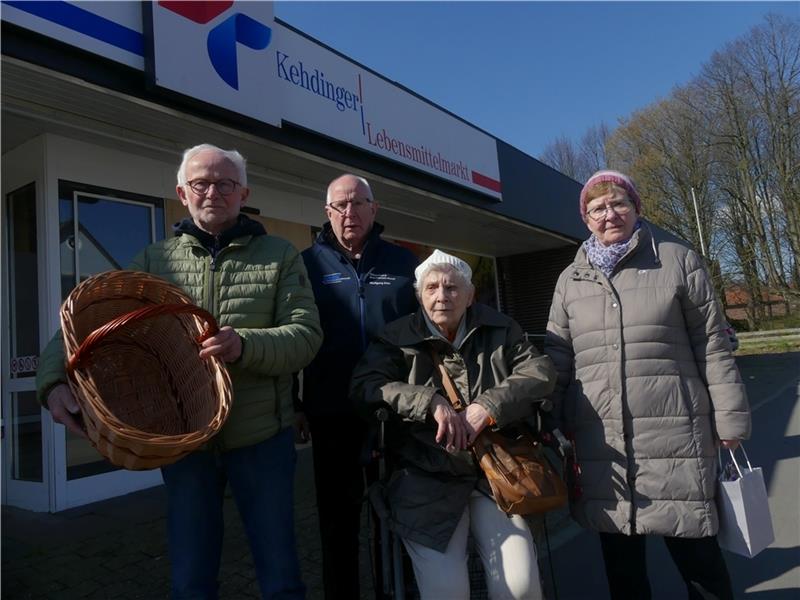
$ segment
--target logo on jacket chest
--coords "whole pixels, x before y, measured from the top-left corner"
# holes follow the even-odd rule
[[[323,275],[322,280],[322,284],[327,285],[336,284],[351,280],[352,279],[350,275],[344,275],[340,272]]]

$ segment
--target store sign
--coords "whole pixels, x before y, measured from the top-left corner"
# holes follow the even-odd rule
[[[279,96],[282,119],[409,166],[501,199],[502,195],[495,139],[421,99],[297,33],[276,23],[276,33],[273,70],[281,85]]]
[[[156,85],[276,126],[280,125],[279,103],[276,97],[276,81],[267,68],[275,51],[271,48],[273,25],[273,2],[193,1],[159,1],[145,5],[151,10],[152,30],[152,69],[148,69],[152,81]]]
[[[136,68],[146,70],[154,85],[277,126],[286,121],[501,200],[502,196],[496,139],[313,41],[273,20],[273,3],[224,0],[136,2],[24,2],[3,0],[3,19]],[[152,35],[143,35],[146,28]]]

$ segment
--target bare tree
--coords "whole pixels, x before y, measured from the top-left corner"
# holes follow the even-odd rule
[[[584,181],[584,176],[583,169],[580,163],[580,156],[572,141],[567,137],[562,135],[546,146],[539,160],[566,175],[578,181]]]
[[[582,137],[580,143],[576,145],[568,138],[562,135],[547,146],[539,159],[543,162],[580,182],[585,182],[595,172],[606,167],[606,144],[610,136],[610,129],[604,122],[597,126],[590,127]]]
[[[581,139],[579,150],[581,165],[587,172],[585,178],[580,181],[584,181],[595,172],[607,167],[606,152],[606,145],[611,133],[609,127],[602,121],[599,126],[594,126],[590,127]]]
[[[800,261],[796,260],[800,253],[800,22],[787,20],[771,15],[766,18],[766,24],[755,28],[737,49],[740,53],[736,57],[746,87],[757,103],[763,119],[764,159],[769,168],[766,174],[763,192],[768,209],[766,216],[779,271],[797,286],[800,285]],[[789,251],[787,262],[783,260],[786,252],[780,248],[782,239]]]
[[[746,287],[752,300],[748,316],[753,326],[766,316],[761,297],[770,292],[782,293],[786,299],[800,296],[800,240],[797,236],[800,220],[800,21],[770,16],[764,24],[714,54],[694,82],[676,89],[667,99],[644,108],[622,122],[606,144],[609,164],[628,170],[640,186],[649,218],[697,245],[699,241],[691,200],[691,189],[696,191],[701,226],[713,259],[718,259],[724,273]]]
[[[749,235],[739,260],[743,271],[754,271],[764,286],[787,295],[798,295],[798,251],[800,244],[796,232],[800,209],[798,202],[798,144],[800,140],[800,91],[799,87],[800,35],[798,23],[770,16],[765,25],[754,28],[750,33],[716,53],[704,68],[698,83],[705,93],[706,105],[715,126],[709,132],[716,159],[716,178],[733,206],[731,213],[748,220],[747,232],[741,224],[735,224],[734,231]],[[746,261],[755,263],[748,267]]]

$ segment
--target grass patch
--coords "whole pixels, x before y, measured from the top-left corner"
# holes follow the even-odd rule
[[[754,331],[764,331],[800,328],[800,310],[795,309],[791,314],[769,318],[759,323],[757,327]],[[749,331],[747,321],[730,320],[731,324],[737,332],[744,332]]]
[[[800,313],[796,312],[795,313],[766,320],[761,326],[761,330],[768,330],[787,329],[800,328]]]
[[[767,340],[750,339],[746,340],[739,338],[740,343],[739,348],[735,353],[736,356],[760,354],[771,354],[792,352],[796,352],[800,351],[800,339],[792,339],[783,340],[779,339]]]

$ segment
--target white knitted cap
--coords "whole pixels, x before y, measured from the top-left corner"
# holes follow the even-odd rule
[[[453,267],[464,276],[467,281],[471,283],[472,274],[472,270],[468,263],[457,257],[435,249],[433,253],[415,269],[415,277],[418,285],[421,283],[421,279],[431,267],[442,265],[449,265]]]

